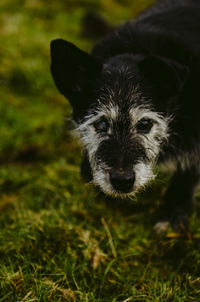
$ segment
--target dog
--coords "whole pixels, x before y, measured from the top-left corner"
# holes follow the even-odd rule
[[[153,181],[155,177],[154,166],[158,163],[173,160],[176,168],[164,197],[162,216],[157,224],[158,231],[169,222],[176,230],[182,225],[187,225],[188,216],[192,209],[194,191],[199,179],[200,147],[200,121],[199,116],[200,98],[200,3],[196,0],[160,0],[153,6],[140,14],[136,19],[129,21],[113,30],[94,46],[90,54],[83,51],[71,43],[62,39],[56,39],[51,42],[51,73],[57,88],[69,101],[73,109],[73,119],[83,145],[83,159],[81,167],[82,175],[87,181],[91,181],[107,195],[117,198],[130,196]]]

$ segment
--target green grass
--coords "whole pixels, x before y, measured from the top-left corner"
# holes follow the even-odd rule
[[[52,39],[60,37],[70,40],[85,50],[89,50],[93,42],[81,36],[81,19],[85,11],[90,8],[96,9],[111,22],[117,23],[134,16],[153,1],[147,0],[84,0],[62,0],[54,1],[28,0],[0,0],[0,33],[1,37],[0,58],[0,120],[1,124],[0,131],[0,302],[63,301],[111,301],[115,302],[142,301],[200,301],[200,216],[197,209],[191,220],[190,233],[183,237],[177,237],[172,231],[160,237],[153,232],[153,225],[158,208],[169,177],[168,173],[161,170],[158,177],[152,188],[138,195],[136,199],[121,202],[107,200],[90,186],[83,183],[79,174],[79,168],[81,157],[81,148],[77,140],[71,136],[67,119],[71,112],[68,102],[57,92],[49,73],[49,44]],[[197,191],[196,199],[200,200],[200,195]]]

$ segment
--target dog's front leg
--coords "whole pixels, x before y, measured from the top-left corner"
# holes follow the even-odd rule
[[[188,223],[188,219],[192,211],[194,203],[193,197],[195,188],[199,179],[199,172],[198,165],[192,165],[188,167],[183,167],[179,163],[175,172],[171,179],[169,186],[164,197],[164,205],[162,209],[162,221],[158,222],[155,226],[155,231],[160,232],[159,228],[165,228],[162,226],[167,226],[167,222],[169,222],[174,230],[180,232],[187,228]]]
[[[92,172],[91,167],[90,165],[87,151],[84,150],[83,152],[83,156],[81,166],[81,175],[83,179],[87,182],[88,182],[92,181],[93,177],[92,176]]]

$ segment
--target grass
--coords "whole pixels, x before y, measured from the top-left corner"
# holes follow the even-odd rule
[[[84,0],[62,0],[45,2],[37,0],[1,0],[0,7],[1,62],[0,67],[0,120],[1,124],[0,139],[0,302],[63,301],[105,302],[152,301],[199,301],[200,287],[200,216],[197,209],[191,220],[190,233],[183,237],[170,232],[160,237],[153,232],[153,225],[158,208],[169,177],[168,173],[161,169],[157,180],[151,189],[138,195],[136,199],[120,202],[107,200],[96,192],[93,187],[83,184],[79,174],[81,148],[77,140],[70,135],[68,118],[71,112],[68,102],[57,92],[49,73],[49,43],[54,38],[61,37],[69,40],[88,51],[94,43],[81,35],[81,19],[85,11],[91,7],[97,10],[111,22],[117,23],[134,16],[153,1],[147,0]],[[196,199],[200,200],[200,195],[197,191]]]

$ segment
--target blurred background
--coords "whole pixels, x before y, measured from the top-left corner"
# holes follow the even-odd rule
[[[98,195],[92,187],[84,184],[79,175],[81,156],[81,147],[77,139],[72,137],[69,130],[69,119],[71,110],[67,100],[59,94],[55,87],[50,74],[49,45],[53,38],[62,38],[70,41],[86,51],[90,50],[96,39],[91,39],[83,34],[82,19],[86,12],[90,10],[96,11],[109,22],[115,25],[133,17],[153,3],[153,0],[59,0],[55,1],[39,0],[0,0],[0,184],[0,302],[5,301],[196,301],[200,289],[199,268],[200,270],[199,237],[200,223],[195,214],[192,219],[191,230],[195,235],[188,234],[186,239],[170,231],[162,241],[152,232],[154,218],[168,179],[168,174],[161,170],[157,181],[151,190],[139,195],[134,201],[118,202],[111,202]]]

